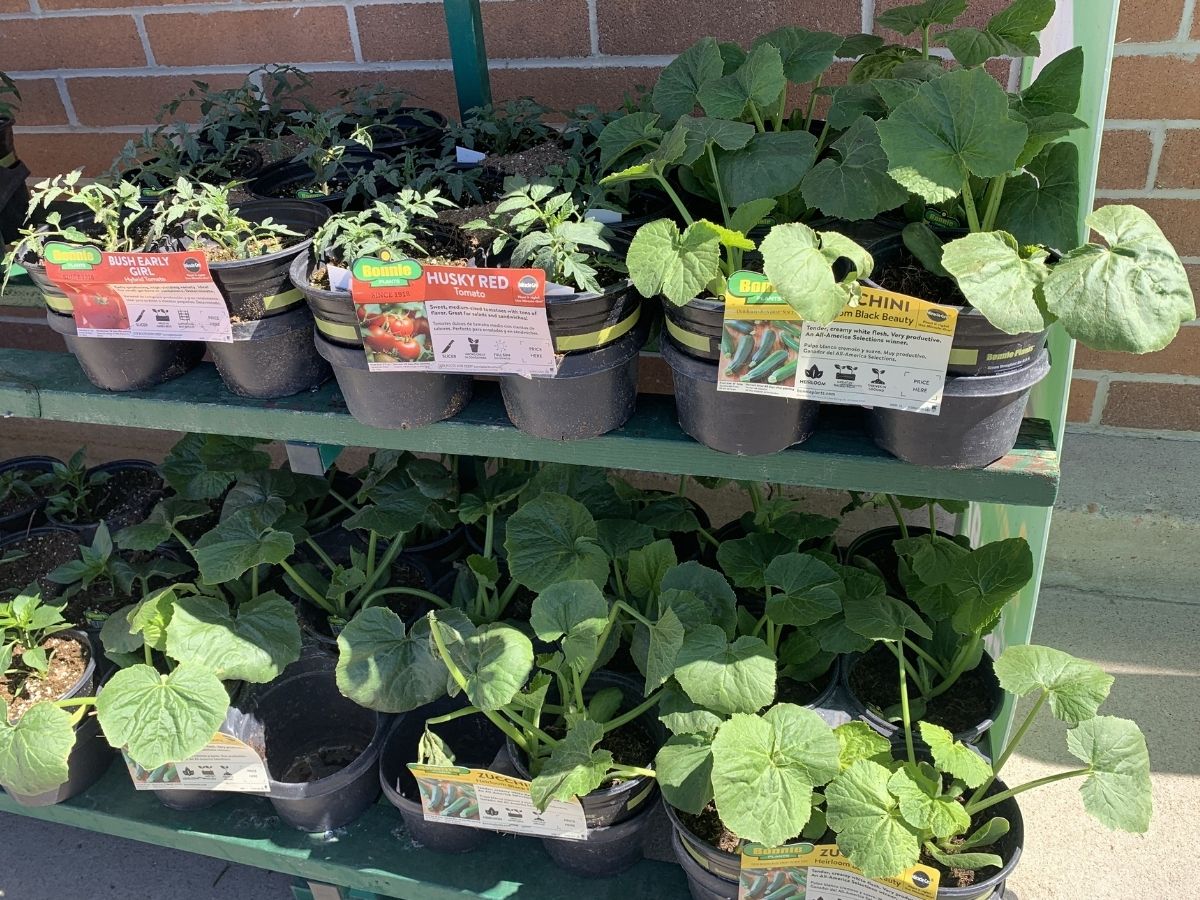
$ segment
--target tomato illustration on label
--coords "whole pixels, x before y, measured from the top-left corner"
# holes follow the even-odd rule
[[[123,301],[117,297],[107,297],[84,294],[73,297],[74,313],[77,327],[106,330],[129,330],[130,324],[127,310]]]

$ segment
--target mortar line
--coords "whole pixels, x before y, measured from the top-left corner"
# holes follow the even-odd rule
[[[874,34],[874,23],[876,12],[876,0],[863,0],[862,4],[861,17],[862,29],[863,33],[870,34]]]
[[[1141,383],[1148,383],[1182,385],[1200,385],[1200,376],[1163,373],[1123,372],[1116,370],[1103,370],[1073,369],[1073,376],[1095,378],[1107,377],[1116,380]]]
[[[293,0],[286,6],[279,4],[202,2],[183,5],[166,5],[42,10],[36,0],[30,0],[31,12],[0,13],[0,20],[32,20],[40,18],[89,18],[99,16],[170,15],[183,15],[193,13],[224,12],[244,12],[271,8],[286,9],[300,7],[318,7],[339,5],[331,0]],[[353,0],[358,5],[395,5],[395,0]],[[402,0],[406,4],[439,4],[442,0]]]
[[[1097,198],[1117,200],[1124,199],[1145,199],[1184,200],[1191,201],[1200,200],[1200,189],[1190,188],[1154,188],[1150,190],[1138,188],[1139,189],[1103,189],[1096,192]]]
[[[596,57],[601,56],[597,0],[587,0],[586,4],[588,16],[589,42],[589,52],[591,56]]]
[[[1187,41],[1191,36],[1196,6],[1196,0],[1184,0],[1182,11],[1180,26],[1176,36],[1179,41]]]
[[[147,61],[147,65],[152,66],[158,65],[153,52],[143,16],[135,15],[133,18],[142,46]]]
[[[1151,152],[1145,190],[1150,191],[1156,190],[1156,182],[1167,135],[1165,126],[1160,125],[1150,132]]]
[[[69,125],[76,126],[80,125],[64,76],[59,75],[54,78],[60,101],[63,105]]]
[[[1126,42],[1114,44],[1114,55],[1118,57],[1131,57],[1136,56],[1162,58],[1160,57],[1194,57],[1200,54],[1200,40],[1182,40],[1180,41],[1150,42]]]
[[[349,31],[350,41],[354,57],[356,63],[364,63],[354,4],[347,2],[344,6],[346,12]]]
[[[1125,130],[1148,131],[1160,126],[1175,130],[1184,129],[1195,129],[1200,128],[1200,119],[1124,119],[1110,118],[1105,121],[1105,130]]]

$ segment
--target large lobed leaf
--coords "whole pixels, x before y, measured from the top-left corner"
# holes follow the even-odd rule
[[[888,172],[889,162],[880,139],[877,123],[865,114],[849,122],[846,132],[831,145],[832,153],[820,162],[804,177],[802,191],[805,203],[827,215],[852,221],[868,219],[904,204],[909,194]]]
[[[1054,648],[1035,645],[1015,645],[1006,649],[994,662],[994,670],[1002,688],[1007,692],[1021,696],[1037,691],[1045,692],[1051,709],[1056,718],[1074,726],[1094,717],[1102,703],[1107,699],[1114,679],[1093,662],[1074,657]]]
[[[777,624],[805,627],[835,615],[842,610],[840,577],[836,571],[810,554],[790,553],[775,557],[766,570],[766,582],[774,589],[767,603],[766,611],[769,618]]]
[[[907,822],[902,813],[898,800],[889,789],[891,773],[888,768],[874,761],[864,759],[856,762],[830,782],[825,791],[827,822],[836,833],[839,850],[869,878],[882,878],[896,875],[918,862],[920,854],[920,832]]]
[[[776,680],[776,663],[764,641],[750,636],[743,636],[730,643],[722,629],[715,625],[702,625],[686,636],[677,658],[676,679],[692,701],[721,715],[727,715],[740,712],[752,713],[771,703],[775,696]]]
[[[608,623],[609,607],[604,595],[594,582],[586,580],[570,580],[553,584],[538,594],[532,604],[530,622],[536,636],[542,641],[559,642],[567,664],[577,673],[585,674],[593,669],[601,650],[600,639]]]
[[[657,753],[655,760],[656,779],[669,805],[697,816],[713,798],[712,771],[713,767],[712,736],[707,734],[689,733],[672,736]]]
[[[235,614],[225,601],[211,597],[198,596],[183,598],[177,602],[167,634],[166,653],[181,663],[191,663],[208,669],[224,680],[266,683],[277,677],[285,667],[300,657],[301,636],[294,606],[273,591],[240,604]]]
[[[69,775],[68,758],[74,746],[76,737],[71,714],[49,702],[36,703],[28,709],[15,724],[9,722],[8,703],[0,697],[0,784],[8,791],[25,795],[36,795],[50,791],[67,781]]]
[[[335,674],[338,687],[342,694],[362,706],[386,713],[400,713],[409,711],[440,698],[446,692],[447,670],[432,646],[428,629],[407,631],[401,618],[385,607],[371,607],[358,612],[337,637],[339,656]]]
[[[1152,811],[1150,764],[1145,738],[1136,724],[1129,720],[1108,716],[1096,716],[1071,729],[1067,735],[1068,750],[1090,767],[1091,771],[1081,787],[1085,808],[1092,815],[1108,827],[1136,833],[1145,833],[1149,827]]]
[[[531,799],[539,812],[545,809],[553,799],[568,801],[575,797],[583,796],[600,787],[613,763],[612,752],[605,750],[595,750],[596,746],[604,736],[603,726],[585,718],[574,725],[555,747],[530,786]]]
[[[725,63],[716,39],[705,37],[679,55],[661,72],[653,90],[652,99],[654,108],[662,117],[664,125],[671,125],[682,116],[692,114],[697,104],[697,95],[704,85],[723,76]]]
[[[1046,263],[1048,253],[1039,247],[1020,247],[1012,236],[1002,231],[969,234],[944,245],[941,263],[953,278],[971,306],[980,311],[992,325],[1010,335],[1044,331],[1052,323],[1045,309],[1043,286],[1049,273]]]
[[[640,227],[629,245],[626,260],[630,277],[643,297],[652,298],[660,294],[676,305],[683,305],[698,296],[720,272],[720,241],[711,229],[697,225],[689,226],[682,234],[673,220],[660,219]]]
[[[607,581],[609,570],[608,557],[598,543],[598,533],[595,522],[585,506],[565,495],[546,493],[523,505],[508,520],[505,540],[510,574],[515,581],[535,591],[541,591],[561,580],[587,579],[602,587]]]

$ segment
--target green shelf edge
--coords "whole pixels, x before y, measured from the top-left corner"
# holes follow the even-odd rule
[[[499,836],[474,854],[446,855],[424,850],[410,839],[398,811],[381,799],[356,822],[327,836],[302,833],[280,822],[266,798],[232,797],[207,810],[185,812],[166,809],[150,792],[135,792],[123,767],[115,763],[100,782],[78,797],[57,806],[25,808],[0,791],[0,811],[144,842],[405,900],[580,900],[682,900],[689,896],[683,870],[673,863],[645,860],[617,878],[598,880],[581,879],[558,869],[535,838]]]
[[[1026,419],[1015,451],[983,470],[943,470],[918,467],[897,460],[871,444],[859,410],[826,408],[815,435],[802,445],[772,456],[738,457],[713,451],[692,440],[678,427],[673,397],[639,395],[637,412],[624,428],[595,439],[565,442],[535,438],[518,431],[506,418],[498,384],[477,382],[475,400],[455,419],[414,430],[375,429],[356,422],[346,411],[333,382],[316,391],[276,401],[257,401],[232,396],[223,386],[212,364],[204,364],[177,380],[143,392],[110,393],[91,386],[73,358],[62,353],[0,349],[0,416],[247,436],[328,444],[548,461],[673,474],[689,474],[814,487],[905,494],[1044,507],[1053,505],[1059,482],[1058,458],[1047,421]]]

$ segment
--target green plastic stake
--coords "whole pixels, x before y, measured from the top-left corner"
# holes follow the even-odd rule
[[[492,100],[490,81],[479,0],[443,0],[460,114],[465,114],[470,108],[491,104]]]

